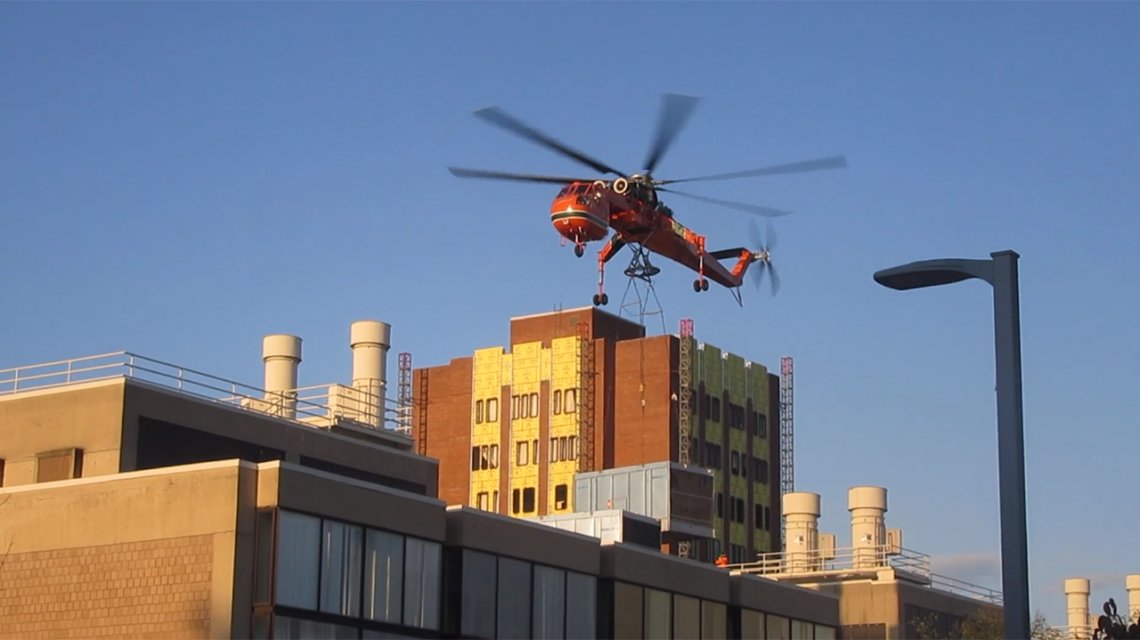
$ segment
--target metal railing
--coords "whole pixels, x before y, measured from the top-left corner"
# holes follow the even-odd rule
[[[780,578],[821,578],[854,572],[890,569],[905,573],[912,579],[938,589],[1000,605],[1003,597],[999,591],[932,572],[929,555],[894,545],[877,546],[848,547],[802,552],[778,552],[759,554],[754,562],[728,565],[726,568],[744,573]]]
[[[263,389],[185,367],[125,351],[120,351],[0,370],[0,396],[38,389],[48,389],[88,382],[125,377],[144,381],[223,404],[289,419],[307,424],[338,419],[349,419],[367,426],[400,432],[407,432],[397,421],[401,408],[388,398],[381,403],[379,397],[366,391],[338,384],[321,385],[270,393]]]
[[[924,581],[929,581],[931,575],[929,555],[896,546],[878,545],[874,546],[836,548],[825,553],[819,551],[759,553],[757,561],[728,566],[743,573],[766,575],[791,575],[841,572],[890,568],[914,574]]]

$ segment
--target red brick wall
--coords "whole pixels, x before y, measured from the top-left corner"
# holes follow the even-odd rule
[[[470,446],[472,357],[454,359],[447,365],[416,370],[413,379],[413,397],[417,402],[414,413],[413,436],[418,443],[421,425],[426,424],[427,442],[426,455],[439,460],[439,498],[450,505],[469,503],[470,466],[471,462]],[[419,406],[420,391],[426,380],[428,401],[426,406]]]
[[[613,466],[622,467],[676,459],[675,435],[672,428],[674,405],[670,395],[675,392],[672,373],[676,367],[673,355],[673,337],[664,335],[645,339],[619,342],[616,346],[614,379],[614,441]]]

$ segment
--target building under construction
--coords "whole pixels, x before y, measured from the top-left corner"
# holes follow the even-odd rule
[[[420,453],[440,460],[439,491],[443,500],[527,519],[614,508],[651,515],[663,521],[663,550],[708,561],[723,553],[736,563],[781,548],[779,504],[781,473],[779,418],[780,378],[760,364],[693,338],[689,322],[679,334],[647,337],[643,326],[591,306],[511,318],[509,345],[478,349],[445,365],[415,369],[413,377],[413,426]],[[714,523],[710,531],[695,526],[699,522]],[[576,495],[589,488],[589,497]]]

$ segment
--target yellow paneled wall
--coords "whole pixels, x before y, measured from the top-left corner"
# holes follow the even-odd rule
[[[542,377],[542,347],[540,341],[514,345],[512,355],[510,399],[510,472],[508,504],[508,514],[520,516],[536,516],[538,512],[539,427],[540,401],[540,384]]]
[[[503,361],[506,356],[501,347],[476,350],[473,357],[471,424],[471,466],[469,504],[474,507],[494,511],[498,509],[500,471],[507,458],[500,449],[501,422],[505,408],[501,406],[501,390],[503,383]]]
[[[550,361],[549,387],[550,391],[549,414],[549,458],[547,496],[548,513],[572,512],[574,475],[577,467],[578,444],[578,390],[579,378],[578,369],[580,340],[576,337],[553,338],[549,351]]]

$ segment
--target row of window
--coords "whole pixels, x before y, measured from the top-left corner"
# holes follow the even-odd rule
[[[724,414],[725,424],[731,428],[750,430],[755,437],[767,438],[767,420],[765,414],[747,410],[745,406],[726,401],[727,406]],[[705,393],[699,407],[693,407],[694,411],[701,415],[707,420],[721,422],[721,399]]]
[[[716,493],[716,517],[725,518],[728,512],[727,519],[732,522],[746,524],[746,512],[744,500],[738,497],[726,496],[721,492]],[[755,504],[752,525],[756,529],[771,531],[770,508],[759,504]]]
[[[512,420],[539,417],[539,395],[536,391],[528,394],[518,394],[512,395],[511,411],[510,416]],[[577,409],[577,388],[554,390],[551,401],[551,411],[554,415],[575,413]],[[475,400],[475,424],[494,423],[499,422],[498,399],[493,397]]]
[[[256,603],[276,605],[375,622],[439,630],[442,546],[436,542],[289,511],[268,509],[258,513]]]
[[[515,515],[535,513],[537,509],[536,490],[533,486],[523,488],[513,488],[512,493],[511,513]],[[568,498],[568,484],[559,484],[554,486],[554,511],[562,511],[569,509]],[[497,492],[495,492],[495,504],[497,508]]]
[[[497,469],[499,466],[499,445],[494,444],[490,445],[478,445],[472,447],[472,471],[479,470]]]

